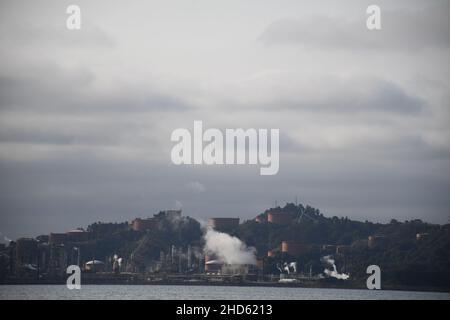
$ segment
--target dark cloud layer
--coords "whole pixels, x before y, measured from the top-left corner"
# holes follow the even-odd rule
[[[186,214],[204,219],[211,215],[211,209],[217,216],[239,216],[244,219],[248,219],[268,207],[273,206],[275,202],[294,201],[296,196],[300,194],[300,200],[319,207],[327,215],[341,215],[374,221],[385,221],[393,217],[400,219],[411,219],[425,215],[427,220],[435,221],[447,215],[448,201],[446,195],[450,188],[450,182],[439,174],[435,166],[429,165],[413,174],[375,160],[368,171],[366,163],[361,163],[359,155],[317,157],[321,167],[313,170],[312,161],[307,159],[292,163],[284,157],[282,170],[277,177],[259,177],[256,168],[185,168],[157,165],[150,168],[146,165],[128,162],[126,166],[121,163],[96,159],[88,156],[69,159],[29,163],[14,163],[2,161],[0,165],[2,180],[0,185],[1,197],[2,227],[9,231],[9,236],[21,236],[26,229],[29,235],[38,232],[63,231],[97,221],[126,221],[138,216],[149,216],[164,207],[174,207],[177,201],[181,202]],[[202,192],[193,192],[189,186],[196,180],[202,181]],[[431,205],[434,211],[428,211]]]
[[[24,69],[12,70],[8,73],[0,72],[0,109],[5,110],[24,110],[44,112],[63,113],[67,114],[87,112],[91,113],[98,112],[127,112],[178,111],[183,111],[192,107],[180,98],[166,93],[152,92],[152,87],[142,88],[133,87],[123,82],[121,87],[114,87],[107,90],[98,90],[94,89],[95,76],[90,70],[83,68],[72,70],[66,70],[55,64],[48,64],[43,66],[31,65]]]
[[[286,0],[281,3],[266,1],[214,3],[200,0],[195,9],[184,1],[169,6],[165,1],[125,3],[79,1],[84,16],[82,31],[70,34],[64,27],[66,2],[39,1],[3,1],[0,11],[0,207],[0,232],[10,238],[82,227],[96,221],[126,221],[138,216],[150,216],[160,210],[181,206],[186,214],[202,219],[212,215],[251,218],[266,208],[296,199],[318,207],[327,215],[340,215],[363,220],[383,221],[419,218],[436,223],[447,223],[450,204],[450,113],[448,53],[450,49],[449,2],[433,1],[428,4],[416,1],[382,2],[382,31],[378,33],[365,30],[365,6],[352,0],[339,2],[323,0],[323,8],[318,12],[316,2]],[[178,127],[192,129],[193,120],[203,120],[206,127],[229,128],[280,128],[280,170],[277,176],[259,176],[259,166],[174,166],[170,160],[170,133]]]
[[[298,111],[307,111],[321,113],[338,113],[344,115],[359,113],[377,113],[382,112],[405,115],[418,113],[424,110],[425,101],[422,99],[406,92],[402,87],[391,82],[379,79],[353,79],[350,81],[324,81],[322,84],[322,93],[318,95],[305,97],[300,89],[297,97],[291,97],[291,101],[282,98],[264,105],[258,104],[255,108],[265,108],[276,112],[281,110]]]

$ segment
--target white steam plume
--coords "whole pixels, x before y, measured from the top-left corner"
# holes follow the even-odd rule
[[[276,266],[277,268],[280,272],[281,275],[283,272],[283,270],[280,264],[278,262]]]
[[[0,236],[4,235],[3,236],[3,239],[4,241],[9,243],[9,242],[13,241],[11,239],[6,236],[6,235],[1,232],[0,231]]]
[[[180,210],[183,208],[183,205],[181,201],[177,200],[175,200],[175,209]]]
[[[349,279],[350,275],[348,274],[342,273],[338,273],[335,263],[335,260],[330,257],[332,256],[323,256],[321,260],[326,263],[332,266],[334,270],[324,269],[324,272],[327,276],[332,277],[339,279],[345,280]]]
[[[219,260],[226,264],[248,264],[255,265],[256,263],[255,248],[246,246],[241,240],[236,237],[231,236],[225,233],[219,232],[212,229],[208,228],[204,236],[205,242],[205,246],[204,250],[206,254],[215,254]]]

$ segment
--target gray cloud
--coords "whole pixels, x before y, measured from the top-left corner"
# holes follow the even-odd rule
[[[183,204],[184,213],[201,219],[215,215],[248,218],[275,204],[298,199],[322,209],[325,214],[380,221],[417,218],[442,223],[448,220],[450,177],[450,113],[448,52],[449,48],[448,2],[381,1],[383,30],[373,34],[365,29],[365,4],[354,0],[310,2],[284,0],[283,4],[257,1],[213,3],[201,0],[195,6],[181,0],[169,5],[164,1],[125,3],[79,1],[84,19],[81,33],[65,30],[65,2],[40,1],[3,1],[0,12],[0,224],[9,238],[70,229],[98,221],[124,221]],[[178,127],[192,129],[193,120],[203,120],[205,127],[228,128],[280,128],[280,174],[272,177],[260,177],[258,166],[174,166],[170,160],[170,133]]]
[[[82,27],[79,32],[68,32],[65,27],[67,15],[66,9],[70,2],[62,1],[57,5],[48,1],[41,0],[33,3],[28,3],[25,1],[12,1],[6,0],[2,2],[0,17],[0,37],[8,43],[8,48],[1,48],[6,51],[12,48],[20,48],[23,50],[35,50],[41,48],[53,50],[63,48],[68,51],[73,50],[78,50],[83,47],[87,49],[98,48],[105,50],[110,50],[115,47],[116,43],[112,35],[95,23],[96,19],[95,15],[83,10],[81,15]],[[32,12],[32,17],[28,14]]]
[[[165,111],[181,111],[191,108],[188,103],[173,95],[156,92],[152,92],[152,88],[134,87],[129,84],[123,83],[119,88],[113,87],[106,91],[98,90],[94,88],[95,77],[94,73],[83,68],[72,70],[65,70],[53,64],[49,64],[42,66],[31,66],[19,72],[10,71],[17,74],[0,74],[0,108],[4,110],[30,110],[44,112],[63,112],[68,114],[73,113],[92,112],[136,112]]]
[[[282,97],[265,105],[260,103],[255,108],[265,108],[272,111],[289,110],[293,111],[298,110],[317,112],[337,113],[344,115],[359,113],[374,113],[381,112],[403,114],[415,114],[425,110],[425,101],[422,99],[406,92],[402,87],[391,82],[379,79],[357,78],[346,80],[335,79],[330,82],[331,77],[327,80],[317,83],[321,88],[321,93],[319,94],[303,91],[301,86],[298,87],[298,97],[290,97],[290,101]]]
[[[431,48],[449,48],[450,40],[446,35],[450,33],[450,23],[448,17],[450,10],[450,3],[443,1],[438,3],[434,2],[424,9],[413,8],[409,10],[386,9],[381,4],[381,12],[382,30],[370,32],[366,27],[366,16],[360,14],[356,16],[352,15],[346,18],[321,15],[311,16],[300,19],[285,18],[275,21],[266,28],[259,39],[267,45],[297,45],[320,48],[361,49],[413,50]]]
[[[202,193],[206,191],[206,187],[201,183],[197,181],[192,181],[187,184],[187,188],[195,193]]]

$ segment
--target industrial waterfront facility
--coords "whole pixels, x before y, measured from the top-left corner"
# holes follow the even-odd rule
[[[94,223],[86,229],[79,228],[60,233],[54,232],[34,238],[21,238],[0,246],[1,283],[58,283],[67,278],[66,268],[71,265],[79,265],[85,282],[90,283],[216,283],[276,284],[281,285],[316,285],[335,276],[339,279],[352,279],[349,271],[354,270],[353,256],[362,252],[379,252],[390,245],[390,237],[379,232],[348,242],[344,236],[342,243],[331,240],[327,243],[302,240],[313,230],[324,224],[345,224],[345,220],[336,220],[325,218],[309,207],[287,205],[283,210],[277,207],[242,223],[238,217],[210,217],[203,226],[196,220],[182,215],[181,210],[166,210],[149,217],[138,217],[125,223]],[[417,232],[412,241],[418,244],[427,240],[430,232]]]

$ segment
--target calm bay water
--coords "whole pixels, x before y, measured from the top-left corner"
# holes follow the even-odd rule
[[[255,300],[274,300],[343,299],[437,299],[450,300],[450,293],[426,292],[396,291],[381,290],[377,291],[366,290],[303,288],[257,287],[217,286],[186,286],[164,285],[84,285],[81,290],[68,290],[66,286],[60,285],[1,285],[0,290],[0,300],[11,299],[90,299],[159,299],[163,300],[170,299],[179,300],[202,299],[214,299],[221,300],[225,299],[242,300],[250,299]]]

